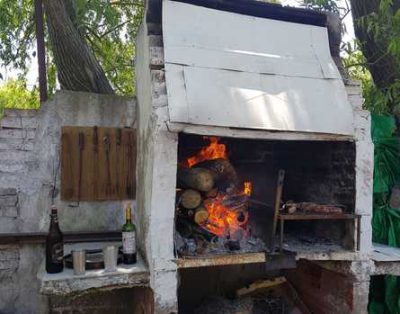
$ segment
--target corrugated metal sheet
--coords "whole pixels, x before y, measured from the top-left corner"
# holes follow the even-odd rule
[[[329,133],[349,135],[353,134],[353,114],[339,73],[330,55],[327,32],[325,28],[246,16],[165,0],[163,4],[163,28],[166,76],[170,117],[170,121],[203,125],[276,130]]]

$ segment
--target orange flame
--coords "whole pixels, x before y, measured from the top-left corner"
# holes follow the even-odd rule
[[[252,192],[252,183],[249,181],[245,181],[244,183],[243,194],[249,196],[251,196]]]
[[[227,195],[229,194],[220,193],[214,198],[210,198],[204,201],[204,206],[207,210],[209,214],[208,220],[201,224],[201,226],[217,236],[229,236],[232,240],[236,237],[242,237],[237,235],[242,234],[244,237],[248,232],[246,227],[249,216],[247,210],[247,198],[252,194],[252,183],[249,181],[245,181],[243,185],[243,190],[239,190],[234,194]],[[209,145],[203,148],[195,155],[187,159],[186,162],[187,166],[191,167],[203,161],[221,158],[228,159],[226,144],[219,144],[219,137],[203,137],[209,140]],[[235,197],[239,197],[239,201],[233,200]]]
[[[247,211],[243,212],[234,210],[229,207],[224,205],[223,202],[228,196],[219,195],[214,199],[209,199],[204,202],[204,206],[205,206],[209,214],[208,219],[203,226],[212,233],[218,236],[232,236],[247,223],[248,217]],[[239,216],[243,215],[243,217]]]
[[[206,160],[210,160],[219,158],[223,158],[227,159],[226,145],[222,144],[219,144],[219,138],[217,137],[206,137],[204,138],[209,139],[210,142],[208,146],[202,148],[196,155],[191,157],[187,159],[187,163],[189,167],[191,167],[198,163]]]

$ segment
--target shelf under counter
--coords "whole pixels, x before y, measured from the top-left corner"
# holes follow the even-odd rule
[[[61,273],[53,274],[48,274],[45,270],[45,259],[42,263],[37,276],[40,281],[40,293],[47,295],[59,295],[78,294],[91,289],[104,289],[117,288],[144,287],[149,285],[149,270],[142,257],[138,253],[137,258],[137,263],[130,265],[119,264],[116,271],[111,272],[107,272],[103,269],[97,270],[87,270],[84,275],[74,275],[73,270],[65,267]],[[64,254],[69,254],[74,249],[99,249],[107,245],[121,245],[121,242],[93,242],[89,243],[64,244]]]

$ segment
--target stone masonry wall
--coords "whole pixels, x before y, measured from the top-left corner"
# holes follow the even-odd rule
[[[59,91],[37,111],[27,110],[6,110],[4,116],[0,121],[0,233],[11,233],[47,232],[49,220],[49,208],[52,202],[59,207],[60,225],[62,231],[107,231],[119,230],[123,221],[122,202],[83,202],[79,204],[60,201],[60,163],[59,158],[61,135],[61,127],[65,125],[76,126],[136,127],[136,104],[134,99],[110,95],[100,95],[87,93]],[[39,244],[22,244],[20,245],[0,245],[0,313],[47,313],[49,309],[49,299],[39,293],[39,283],[36,277],[39,267],[44,259],[44,246]],[[56,198],[52,199],[53,188]]]

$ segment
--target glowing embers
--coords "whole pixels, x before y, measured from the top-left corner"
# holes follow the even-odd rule
[[[209,198],[204,201],[204,205],[208,212],[209,216],[202,226],[212,233],[218,236],[224,236],[234,240],[239,240],[248,235],[246,227],[248,220],[248,196],[243,192],[234,195],[220,193],[214,198]]]

